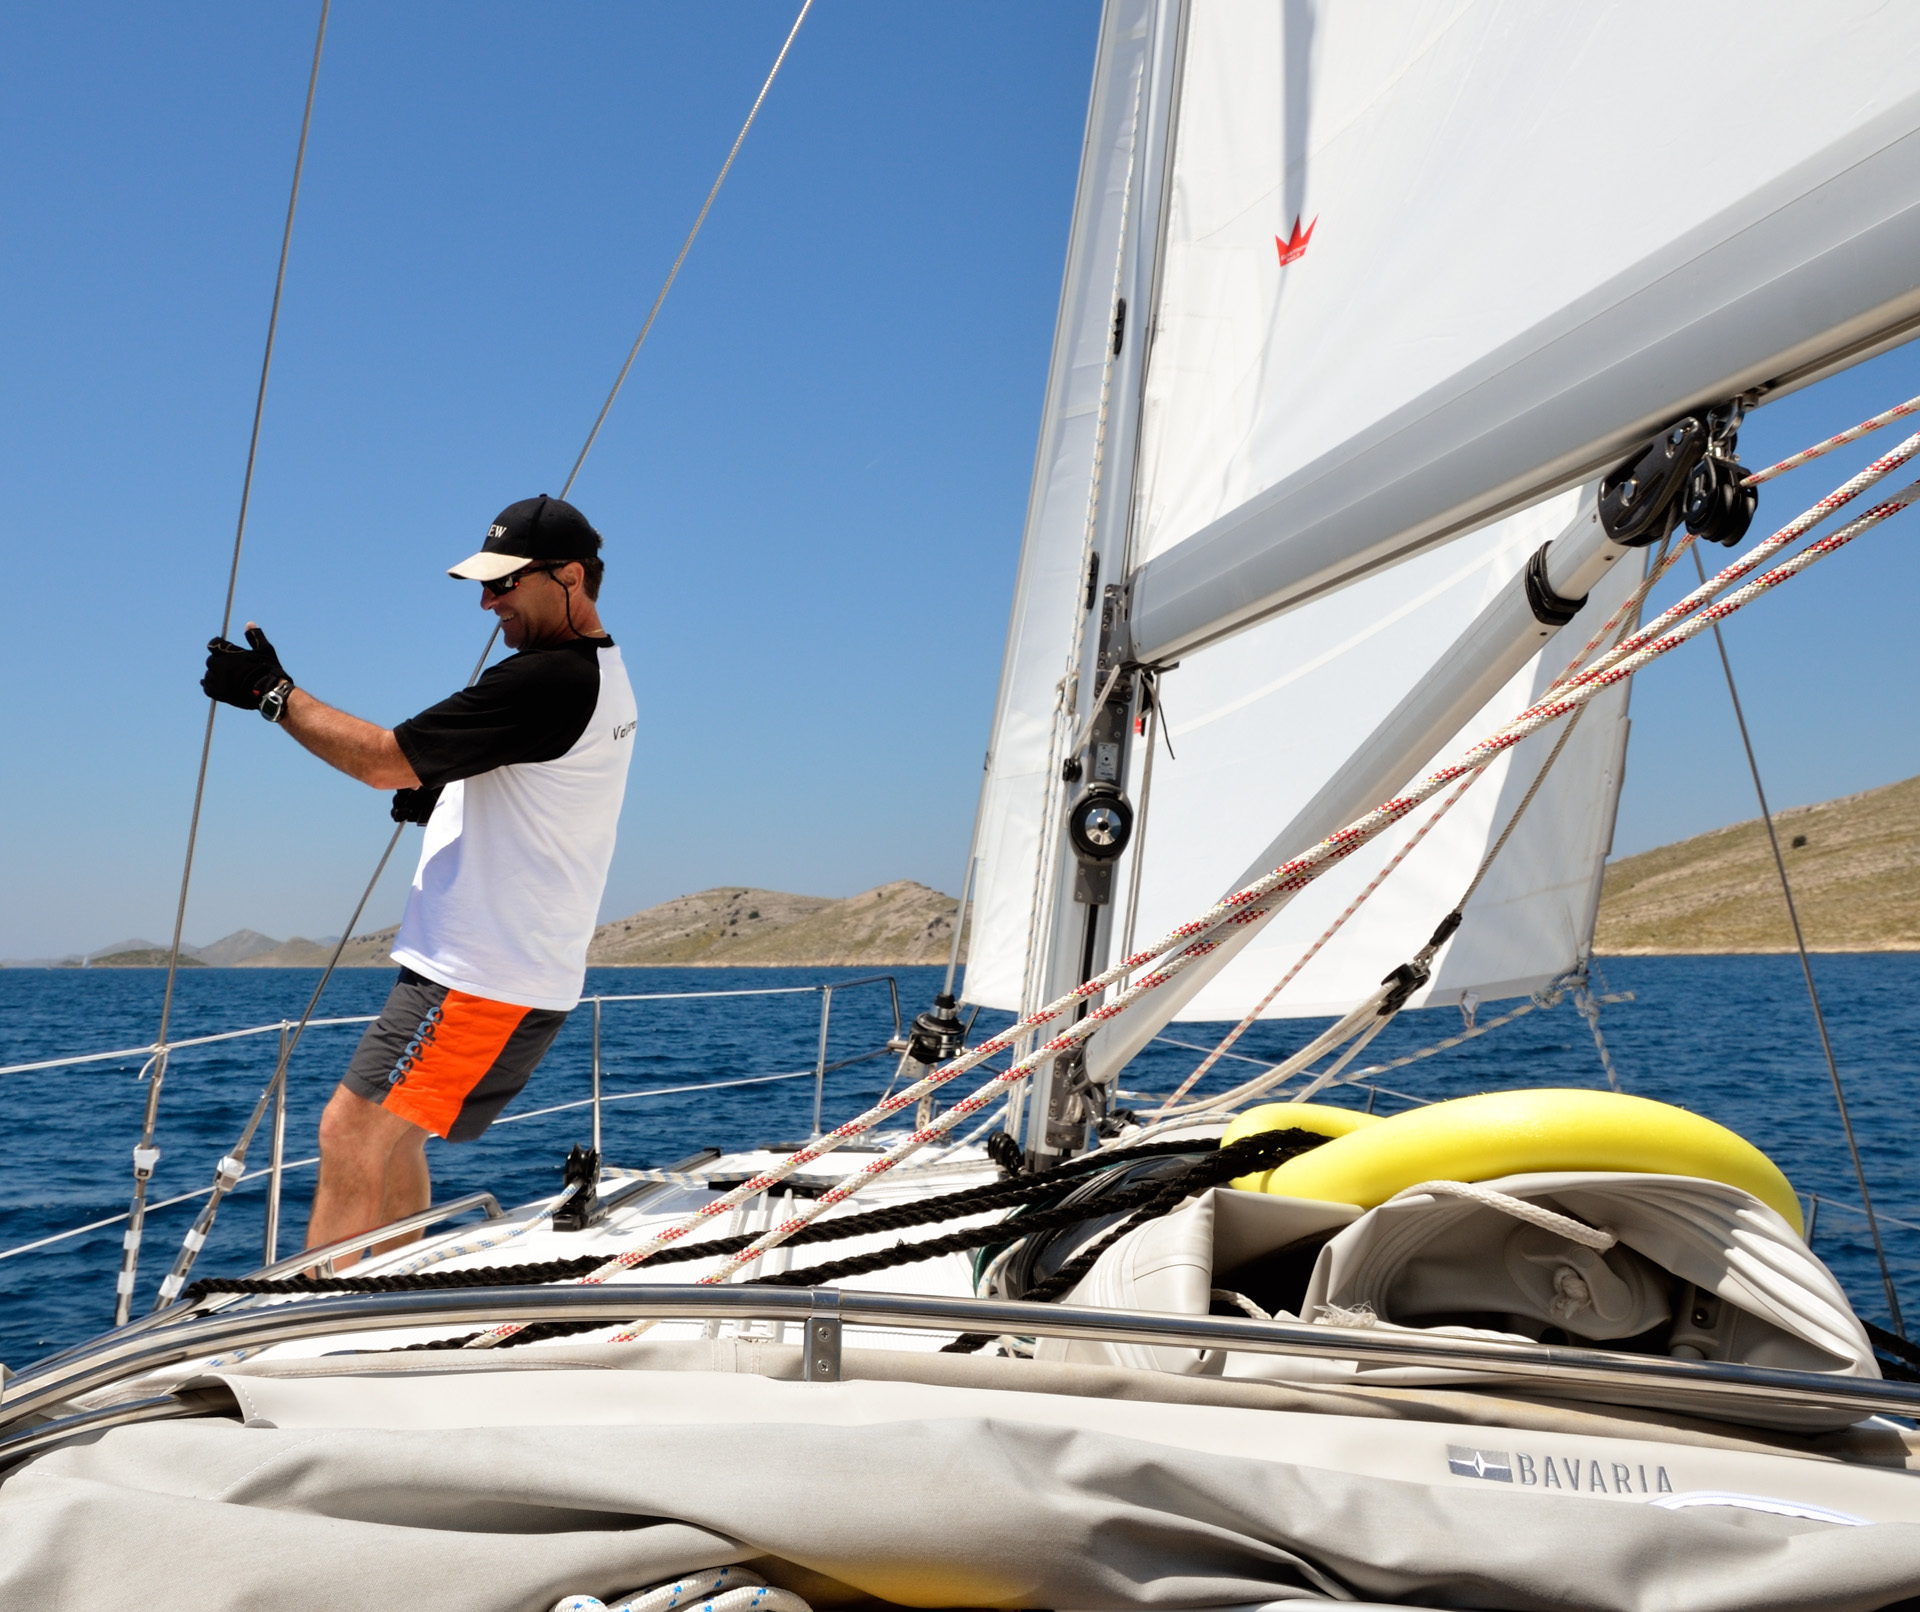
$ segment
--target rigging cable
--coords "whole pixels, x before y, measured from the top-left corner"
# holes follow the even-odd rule
[[[251,1139],[286,1077],[287,1064],[407,824],[399,823],[395,828],[313,992],[306,1009],[287,1042],[234,1151],[220,1160],[210,1200],[183,1240],[181,1249],[155,1301],[156,1310],[170,1303],[180,1289],[211,1229],[222,1198],[238,1178]],[[151,1146],[161,1075],[164,1071],[166,1024],[178,954],[215,709],[210,700],[185,868],[183,874],[158,1045],[141,1146],[136,1149],[136,1190],[116,1304],[116,1326],[126,1323],[137,1266],[145,1183],[159,1154]],[[805,0],[612,386],[562,487],[562,499],[570,491],[785,59],[814,0]],[[254,422],[221,634],[224,638],[229,627],[260,424],[298,188],[330,0],[324,0],[293,183]],[[480,677],[501,631],[497,618],[466,686],[471,687]],[[138,1169],[143,1156],[148,1166],[144,1177]]]
[[[153,1144],[158,1101],[166,1070],[167,1034],[181,950],[184,920],[218,703],[209,698],[163,995],[155,1053],[140,1138],[133,1155],[134,1190],[116,1290],[115,1325],[124,1325],[129,1317],[144,1222],[147,1185],[160,1154]],[[322,0],[259,378],[219,636],[225,639],[230,629],[264,407],[301,180],[331,0]]]
[[[1872,1199],[1814,977],[1796,904],[1723,637],[1716,622],[1713,632],[1739,731],[1796,944],[1796,948],[1821,1047],[1829,1072],[1838,1110],[1854,1169],[1895,1332],[1904,1340],[1906,1331]],[[1696,549],[1694,559],[1704,584],[1704,571]]]
[[[814,1],[804,0],[802,6],[666,278],[563,485],[560,497],[564,500],[574,483],[680,270],[749,131],[786,58],[792,44]]]

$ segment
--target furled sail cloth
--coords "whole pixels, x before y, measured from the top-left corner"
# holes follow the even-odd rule
[[[1055,894],[1053,856],[1059,803],[1057,746],[1055,705],[1085,588],[1089,516],[1109,581],[1121,573],[1139,412],[1139,363],[1145,319],[1134,317],[1115,355],[1115,293],[1137,310],[1149,296],[1162,194],[1160,170],[1170,109],[1179,8],[1175,0],[1111,0],[1105,15],[1021,560],[976,834],[980,871],[975,884],[966,989],[970,1001],[1014,1008],[1020,1001],[1035,929],[1045,929]],[[1101,441],[1103,386],[1106,435]]]

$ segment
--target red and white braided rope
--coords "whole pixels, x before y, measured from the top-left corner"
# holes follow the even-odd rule
[[[1744,478],[1741,485],[1756,486],[1801,466],[1854,441],[1894,421],[1920,412],[1920,396],[1888,410],[1834,436]]]
[[[1456,787],[1337,918],[1321,934],[1279,980],[1163,1102],[1147,1116],[1158,1119],[1174,1112],[1181,1099],[1221,1060],[1291,982],[1302,971],[1459,800],[1478,777],[1478,769]]]
[[[1871,486],[1920,453],[1920,434],[1916,434],[1870,465],[1750,551],[1721,570],[1645,626],[1605,652],[1593,666],[1572,681],[1577,682],[1628,659],[1730,587]]]
[[[990,1104],[1047,1057],[1069,1049],[1221,944],[1215,933],[1261,920],[1288,898],[1431,798],[1531,735],[1844,545],[1920,497],[1918,481],[1674,629],[1654,638],[1644,629],[1447,766],[1164,936],[818,1139],[581,1279],[584,1286],[604,1282],[854,1139],[1012,1045],[1020,1035],[1058,1019],[1157,957],[1161,964],[888,1151],[822,1194],[804,1212],[773,1227],[703,1280],[713,1284],[755,1260],[918,1150]],[[1685,605],[1713,598],[1765,556],[1838,506],[1900,459],[1895,451],[1756,550],[1715,576],[1655,624],[1669,624]],[[479,1334],[468,1347],[489,1347],[521,1329],[511,1324]],[[1920,435],[1901,445],[1907,456],[1920,450]]]

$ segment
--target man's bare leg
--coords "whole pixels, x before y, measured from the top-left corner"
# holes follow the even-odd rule
[[[429,1186],[423,1150],[425,1130],[342,1086],[336,1089],[323,1114],[319,1129],[322,1160],[305,1246],[310,1248],[335,1242],[378,1227],[400,1214],[427,1206]],[[343,1256],[339,1263],[342,1269],[358,1256]],[[396,1164],[399,1178],[389,1183]]]
[[[430,1172],[423,1152],[428,1133],[416,1126],[398,1139],[389,1155],[380,1223],[385,1224],[425,1208],[431,1203]],[[379,1254],[420,1240],[424,1235],[423,1227],[373,1245],[369,1253]]]

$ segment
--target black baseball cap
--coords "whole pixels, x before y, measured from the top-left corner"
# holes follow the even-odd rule
[[[499,580],[536,561],[555,563],[596,558],[602,545],[601,537],[578,509],[561,499],[542,495],[513,503],[501,512],[490,526],[481,550],[448,570],[451,577],[485,582]]]

